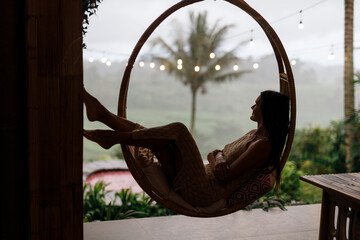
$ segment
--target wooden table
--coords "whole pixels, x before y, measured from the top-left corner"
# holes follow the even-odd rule
[[[315,175],[309,176],[302,176],[300,179],[323,189],[320,226],[319,237],[320,240],[347,239],[355,240],[360,240],[360,173],[345,173],[343,174]]]

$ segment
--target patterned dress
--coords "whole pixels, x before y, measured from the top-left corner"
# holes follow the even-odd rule
[[[177,192],[190,204],[195,207],[206,207],[217,201],[228,197],[239,187],[257,173],[259,169],[253,169],[242,175],[232,181],[225,184],[218,182],[211,170],[210,164],[205,165],[195,142],[191,134],[183,123],[172,123],[164,126],[152,128],[145,128],[139,125],[137,126],[132,135],[134,139],[162,139],[171,141],[179,150],[175,160],[182,161],[182,167],[176,176],[172,184],[173,188]],[[257,136],[249,133],[229,144],[224,147],[223,154],[226,161],[230,164],[237,159],[240,155],[246,151],[250,143],[254,141]],[[139,151],[144,152],[145,148],[143,148]]]

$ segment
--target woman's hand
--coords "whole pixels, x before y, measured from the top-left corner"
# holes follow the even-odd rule
[[[216,178],[220,181],[224,181],[226,179],[229,168],[229,165],[225,162],[220,162],[215,165],[215,169],[214,174]]]
[[[229,168],[229,166],[223,156],[222,151],[220,151],[216,153],[215,158],[215,163],[214,174],[219,181],[224,181],[227,176]]]
[[[215,157],[219,152],[223,152],[222,151],[217,149],[215,150],[211,151],[213,152],[208,153],[207,158],[208,161],[213,172],[215,170],[214,168],[216,160],[215,161]]]
[[[215,158],[212,152],[210,152],[207,156],[207,160],[208,160],[210,164],[215,164]]]
[[[220,152],[222,152],[222,150],[217,149],[215,150],[214,150],[211,152],[214,157]]]

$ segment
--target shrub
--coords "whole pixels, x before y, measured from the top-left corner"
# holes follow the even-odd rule
[[[105,189],[107,185],[102,182],[97,182],[94,187],[85,183],[83,189],[83,218],[84,222],[98,221],[113,220],[135,218],[158,216],[163,216],[174,215],[175,213],[165,208],[158,204],[150,201],[152,200],[144,192],[140,193],[134,193],[129,189],[124,189],[114,194],[114,199],[108,203],[106,203],[106,197],[109,197],[110,191],[106,191]],[[120,201],[120,205],[115,204]]]

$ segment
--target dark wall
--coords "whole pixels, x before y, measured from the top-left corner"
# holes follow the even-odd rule
[[[2,36],[0,39],[0,74],[1,78],[0,89],[0,107],[1,111],[0,126],[0,147],[1,151],[0,170],[1,212],[0,216],[1,220],[0,226],[1,234],[1,239],[28,239],[29,235],[29,222],[28,173],[27,115],[26,62],[25,11],[25,1],[21,0],[15,1],[5,1],[1,3],[4,10],[0,15],[0,28],[2,32]]]

